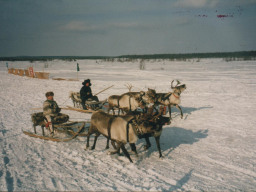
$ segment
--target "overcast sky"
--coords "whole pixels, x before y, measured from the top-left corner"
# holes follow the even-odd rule
[[[113,56],[136,54],[194,53],[203,52],[221,52],[244,51],[256,50],[256,0],[0,0],[0,56]]]

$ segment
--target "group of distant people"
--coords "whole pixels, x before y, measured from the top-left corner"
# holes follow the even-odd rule
[[[52,91],[45,93],[46,99],[46,101],[44,101],[43,106],[43,114],[46,120],[46,127],[50,129],[50,132],[52,136],[54,134],[53,123],[54,122],[56,122],[56,119],[67,119],[68,115],[60,113],[61,109],[58,105],[56,101],[54,99],[54,94]],[[90,81],[90,79],[86,79],[82,84],[83,85],[81,89],[80,90],[80,96],[82,101],[82,105],[84,110],[87,110],[87,108],[85,104],[87,100],[99,101],[97,96],[93,96],[92,91],[90,86],[92,85]]]

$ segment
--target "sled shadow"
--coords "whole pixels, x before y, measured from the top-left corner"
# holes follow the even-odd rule
[[[163,132],[160,138],[160,145],[164,156],[168,156],[173,150],[183,144],[186,144],[191,145],[198,141],[207,137],[208,135],[208,130],[204,130],[194,131],[178,127],[167,127],[163,129]],[[151,144],[151,148],[148,149],[148,155],[150,156],[151,153],[158,151],[156,145],[155,139],[152,136],[150,139]],[[140,144],[142,141],[143,145],[139,150],[143,150],[143,147],[146,143],[144,139],[140,139],[139,142]]]

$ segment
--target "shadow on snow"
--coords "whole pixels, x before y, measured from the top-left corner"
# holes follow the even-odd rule
[[[208,130],[204,130],[194,131],[178,127],[167,127],[163,129],[163,132],[160,139],[161,150],[162,150],[164,156],[168,156],[173,150],[183,144],[188,144],[192,145],[193,143],[197,142],[201,139],[206,138],[208,135]],[[148,149],[148,154],[150,157],[150,154],[154,152],[158,152],[156,145],[155,140],[152,136],[150,139],[151,144],[151,148]],[[138,143],[142,143],[146,144],[144,139],[140,139]],[[143,146],[141,146],[139,150],[137,151],[139,151],[143,150]]]

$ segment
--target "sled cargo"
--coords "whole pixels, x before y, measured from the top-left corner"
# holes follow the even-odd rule
[[[39,138],[40,139],[53,141],[60,142],[66,142],[71,140],[77,137],[78,136],[87,136],[84,132],[85,126],[88,122],[82,121],[73,121],[75,122],[69,121],[69,120],[68,114],[65,118],[62,119],[54,118],[52,122],[53,123],[53,127],[55,131],[54,135],[52,137],[50,134],[49,128],[46,127],[46,122],[42,111],[38,113],[32,113],[31,117],[33,124],[33,128],[34,134],[33,132],[23,131],[23,133],[31,137]],[[41,134],[39,134],[37,128],[41,126]],[[59,136],[62,135],[62,137]]]

